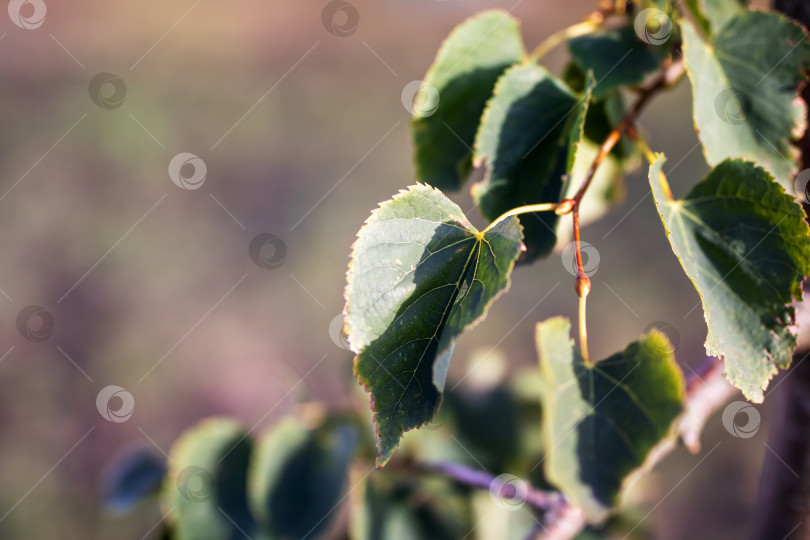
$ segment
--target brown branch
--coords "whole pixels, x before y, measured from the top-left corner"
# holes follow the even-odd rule
[[[637,120],[640,114],[655,94],[670,87],[678,81],[684,73],[684,65],[681,58],[672,62],[650,83],[640,89],[638,97],[634,104],[611,132],[602,144],[581,186],[573,198],[574,205],[578,205],[589,187],[600,165],[609,154],[620,139],[622,135],[626,134],[633,137]]]

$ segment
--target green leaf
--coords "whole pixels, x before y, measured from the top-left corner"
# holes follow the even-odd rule
[[[427,86],[422,92],[434,91],[438,98],[438,105],[417,107],[412,124],[412,133],[415,149],[415,163],[417,179],[442,189],[453,190],[459,189],[471,171],[472,146],[480,117],[498,79],[507,67],[521,60],[525,55],[517,21],[506,12],[499,10],[490,10],[476,15],[456,28],[443,44],[424,81]]]
[[[591,99],[587,109],[587,114],[584,125],[584,138],[600,146],[627,113],[622,95],[619,89],[615,89],[598,100]],[[562,79],[573,89],[578,92],[582,92],[585,88],[585,75],[575,63],[571,62],[566,66]],[[636,158],[638,154],[636,146],[627,136],[623,135],[620,140],[612,149],[610,155],[621,162],[630,158]],[[638,164],[636,159],[632,159],[627,165],[627,172],[636,169]]]
[[[235,540],[254,533],[256,526],[248,508],[246,488],[248,466],[252,444],[246,433],[234,422],[223,419],[211,419],[203,422],[183,435],[170,450],[170,466],[162,494],[164,513],[171,522],[176,538],[180,540]]]
[[[590,366],[584,362],[570,338],[571,323],[563,317],[555,317],[537,325],[536,338],[543,378],[542,400],[544,440],[546,451],[544,465],[546,477],[563,492],[572,504],[582,508],[589,523],[599,523],[607,518],[630,474],[641,468],[655,446],[674,434],[673,421],[682,413],[685,391],[683,376],[674,359],[672,348],[664,335],[654,330],[629,346],[623,351]]]
[[[664,28],[664,34],[652,41],[660,45],[647,44],[639,38],[633,26],[626,26],[618,29],[606,30],[572,39],[568,44],[574,62],[585,72],[593,71],[597,84],[593,91],[594,99],[599,100],[620,86],[641,83],[646,75],[658,69],[668,53],[669,34],[671,30],[671,23],[668,31]]]
[[[687,0],[686,4],[699,23],[704,33],[708,35],[721,29],[729,20],[745,11],[746,0]]]
[[[778,369],[789,365],[797,340],[787,327],[796,321],[793,307],[787,305],[795,298],[801,298],[801,282],[810,271],[810,237],[802,209],[773,179],[767,172],[751,163],[739,160],[727,160],[718,165],[681,200],[671,200],[667,185],[660,175],[665,157],[661,154],[650,170],[650,182],[657,207],[673,250],[701,298],[709,332],[705,344],[708,354],[725,358],[725,375],[751,401],[761,402],[768,382]]]
[[[315,540],[327,532],[332,519],[339,514],[339,508],[348,475],[349,466],[353,456],[357,437],[356,429],[349,424],[325,425],[312,430],[303,427],[300,418],[286,418],[259,440],[251,466],[249,481],[250,505],[258,521],[277,539],[304,538]]]
[[[806,106],[797,96],[797,86],[810,66],[810,47],[803,29],[797,24],[776,13],[748,11],[729,19],[712,38],[705,40],[699,36],[693,25],[687,20],[680,21],[683,34],[685,64],[693,89],[694,120],[709,165],[715,165],[728,158],[745,158],[756,162],[767,169],[785,188],[792,189],[791,178],[797,167],[798,150],[790,145],[791,137],[804,131]]]
[[[350,531],[352,540],[421,540],[429,538],[433,540],[455,540],[463,537],[466,528],[470,526],[455,502],[449,489],[436,484],[430,484],[393,474],[372,474],[366,476],[365,481],[358,482],[360,487],[353,492],[350,519]]]
[[[346,288],[346,325],[352,350],[357,354],[354,366],[355,374],[371,394],[378,439],[378,466],[385,465],[404,432],[431,421],[439,405],[455,338],[466,328],[483,318],[489,306],[499,294],[508,287],[510,274],[522,246],[520,225],[514,216],[503,220],[484,233],[478,232],[469,222],[458,206],[429,185],[415,185],[380,205],[363,226],[353,247]]]
[[[491,220],[516,207],[531,204],[559,201],[562,187],[562,178],[567,168],[569,135],[572,125],[577,119],[578,98],[565,84],[558,80],[544,68],[533,64],[522,64],[508,69],[497,84],[493,98],[488,103],[475,143],[475,165],[486,163],[488,170],[484,180],[474,185],[472,193],[484,216]],[[527,250],[523,258],[524,262],[530,262],[549,253],[555,245],[556,237],[553,230],[558,218],[552,211],[535,214],[520,215]]]

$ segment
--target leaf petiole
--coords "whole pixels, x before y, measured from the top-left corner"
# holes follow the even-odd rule
[[[600,27],[601,21],[597,19],[591,19],[578,23],[553,34],[540,43],[534,50],[529,57],[529,61],[536,63],[551,50],[568,40],[592,33]]]
[[[522,214],[535,212],[552,211],[556,209],[558,205],[557,203],[539,203],[541,204],[536,204],[517,207],[510,210],[500,216],[492,222],[482,231],[478,234],[483,235],[503,220],[509,217]]]

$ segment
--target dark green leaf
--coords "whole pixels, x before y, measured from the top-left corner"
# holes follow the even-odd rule
[[[673,422],[682,412],[685,390],[683,376],[675,362],[671,346],[664,335],[655,330],[628,346],[624,351],[592,365],[585,364],[570,337],[570,322],[562,317],[555,317],[537,325],[536,337],[543,379],[543,425],[546,454],[544,466],[547,479],[559,488],[574,505],[582,508],[589,523],[603,522],[618,502],[619,493],[631,473],[639,469],[657,444],[674,435]]]
[[[550,74],[545,68],[531,64],[522,64],[509,69],[498,82],[494,96],[489,102],[476,138],[475,149],[475,164],[487,164],[488,170],[485,180],[473,186],[473,195],[485,216],[492,220],[515,207],[538,203],[559,201],[568,158],[569,133],[578,116],[577,110],[579,101],[586,108],[586,100],[581,100],[563,83]],[[549,253],[557,240],[553,229],[558,217],[552,212],[520,215],[527,251],[523,260],[530,262]]]
[[[137,448],[118,457],[110,467],[105,479],[105,495],[107,506],[115,512],[124,512],[128,511],[149,496],[158,492],[165,476],[166,470],[165,460],[142,448]]]
[[[443,44],[432,66],[425,77],[423,93],[434,92],[433,100],[438,96],[438,104],[432,103],[430,107],[416,107],[412,128],[415,151],[416,178],[431,185],[448,190],[459,189],[471,170],[472,147],[479,120],[498,78],[507,67],[521,60],[525,54],[519,31],[518,21],[502,10],[490,10],[482,13],[468,20],[456,28]]]
[[[317,539],[327,532],[333,518],[339,514],[339,509],[356,443],[357,434],[354,427],[347,424],[327,425],[311,430],[303,427],[300,419],[288,418],[283,420],[259,441],[251,467],[249,483],[250,503],[257,520],[277,539]]]
[[[450,500],[448,490],[434,485],[427,486],[389,474],[376,474],[372,473],[352,495],[351,538],[355,540],[455,540],[464,537],[463,518]]]
[[[170,467],[162,494],[162,504],[165,514],[172,524],[174,535],[178,540],[236,540],[255,533],[256,525],[248,509],[246,487],[248,466],[252,442],[238,425],[230,420],[212,419],[203,422],[183,435],[170,450]]]
[[[569,49],[575,63],[585,72],[593,71],[597,84],[593,91],[594,98],[598,100],[609,94],[613,90],[621,86],[641,83],[646,75],[658,69],[668,53],[669,34],[671,30],[671,23],[668,31],[665,27],[662,35],[655,38],[649,38],[652,43],[646,43],[639,38],[633,26],[627,26],[622,28],[602,31],[572,39],[569,43]]]
[[[761,403],[768,382],[778,369],[789,366],[796,339],[787,326],[795,323],[794,308],[788,305],[794,297],[801,298],[801,282],[810,271],[810,237],[802,209],[773,179],[767,172],[751,163],[739,160],[726,160],[716,167],[681,200],[671,200],[667,186],[660,174],[665,159],[660,155],[650,170],[650,180],[655,200],[673,250],[700,295],[708,328],[706,347],[708,354],[725,358],[725,372],[731,383],[740,388],[748,399]]]
[[[712,38],[704,40],[688,20],[681,21],[684,43],[684,60],[693,87],[694,119],[708,163],[713,166],[728,158],[747,158],[766,168],[785,188],[792,188],[791,177],[796,168],[797,151],[790,143],[791,138],[804,130],[806,106],[797,96],[797,86],[810,66],[810,47],[803,29],[797,24],[776,13],[745,11],[740,15],[730,18]]]
[[[480,233],[471,225],[458,206],[431,186],[415,185],[379,206],[360,231],[352,252],[346,287],[347,312],[346,325],[352,350],[356,353],[354,373],[371,394],[379,446],[378,464],[382,466],[390,457],[404,432],[429,422],[438,408],[455,339],[466,328],[482,318],[498,294],[508,287],[511,270],[522,246],[520,225],[515,217],[502,220],[485,233]]]

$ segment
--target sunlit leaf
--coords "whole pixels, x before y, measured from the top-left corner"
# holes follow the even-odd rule
[[[562,317],[555,317],[537,325],[536,337],[543,380],[542,402],[545,452],[544,466],[547,479],[559,488],[573,504],[581,508],[589,522],[596,523],[604,521],[618,501],[619,494],[630,474],[642,467],[647,457],[656,445],[673,435],[673,422],[682,412],[685,390],[683,376],[674,359],[672,348],[664,335],[655,330],[630,345],[623,351],[591,365],[584,362],[570,337],[570,322]]]
[[[483,181],[473,186],[473,195],[485,217],[492,220],[509,210],[519,206],[547,202],[558,202],[569,157],[569,132],[579,116],[577,109],[587,108],[587,100],[581,100],[564,84],[542,67],[530,63],[511,67],[498,82],[494,95],[487,105],[475,143],[475,160],[477,164],[487,164],[487,173]],[[554,227],[558,217],[552,212],[520,215],[527,251],[523,258],[527,263],[549,253],[556,242]]]
[[[481,319],[496,296],[508,286],[510,273],[522,246],[520,225],[515,217],[502,220],[484,234],[471,225],[458,206],[433,187],[417,184],[380,205],[362,227],[353,248],[346,286],[346,325],[352,350],[357,354],[354,367],[355,374],[371,394],[379,448],[378,465],[386,463],[404,432],[429,422],[438,408],[455,340],[464,329]]]
[[[665,159],[660,155],[650,170],[650,182],[657,207],[673,250],[700,295],[708,328],[706,347],[708,354],[725,358],[725,376],[751,400],[761,402],[768,382],[778,369],[789,366],[796,339],[788,327],[795,322],[794,308],[788,305],[794,298],[801,298],[801,282],[810,271],[810,239],[802,208],[762,169],[749,162],[728,159],[717,166],[682,199],[673,201],[660,174]]]
[[[793,173],[797,167],[798,150],[790,144],[791,138],[804,131],[806,107],[797,94],[797,87],[810,66],[810,44],[802,27],[778,14],[753,11],[746,11],[730,18],[709,40],[701,37],[689,20],[680,21],[684,42],[684,60],[693,90],[694,121],[709,165],[715,165],[728,158],[747,158],[766,168],[786,188],[791,189]]]
[[[459,189],[471,171],[472,147],[479,120],[498,78],[507,67],[521,60],[525,54],[520,35],[518,22],[506,12],[499,10],[489,10],[469,19],[455,29],[443,44],[426,76],[414,106],[412,129],[415,151],[416,174],[419,180],[442,189],[453,190]]]

